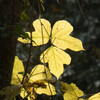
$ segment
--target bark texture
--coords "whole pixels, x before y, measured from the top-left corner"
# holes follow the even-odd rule
[[[16,45],[17,41],[16,34],[16,26],[20,21],[21,9],[22,11],[23,5],[23,0],[1,0],[0,3],[0,90],[4,87],[9,85],[10,83],[12,72],[14,59],[16,51]],[[0,100],[4,100],[1,96],[0,99]]]

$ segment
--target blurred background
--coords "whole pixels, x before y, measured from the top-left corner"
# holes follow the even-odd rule
[[[83,51],[75,52],[67,49],[66,52],[70,55],[72,59],[71,64],[67,66],[65,64],[64,67],[65,69],[63,75],[61,76],[59,81],[55,83],[55,85],[59,90],[59,82],[62,81],[69,83],[74,83],[87,94],[86,96],[93,94],[100,91],[100,40],[99,42],[100,34],[100,0],[59,0],[58,2],[55,0],[44,0],[44,5],[45,11],[42,11],[41,13],[41,17],[46,19],[50,21],[52,25],[52,27],[54,23],[59,20],[66,20],[74,27],[74,31],[71,34],[71,36],[75,37],[81,40],[83,44],[85,51]],[[33,12],[29,9],[31,8],[29,6],[25,12],[24,11],[21,17],[21,22],[20,22],[23,27],[23,31],[29,31],[29,27],[27,27],[29,22],[28,19],[31,19],[32,16],[29,16],[33,13],[37,16],[34,17],[38,18],[39,12],[38,6],[39,5],[35,4],[35,11]],[[19,42],[18,41],[17,47],[16,54],[19,58],[23,60],[24,64],[26,64],[27,59],[30,45],[28,44],[23,44]],[[39,59],[40,54],[43,52],[43,46],[38,46],[40,47],[32,47],[32,56],[29,70],[37,64],[41,63]],[[47,44],[46,46],[45,44],[45,49],[47,48],[49,44]],[[29,3],[32,4],[32,3],[33,2]]]

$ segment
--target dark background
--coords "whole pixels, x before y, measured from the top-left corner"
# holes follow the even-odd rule
[[[66,20],[71,23],[74,28],[74,30],[71,34],[71,36],[75,37],[81,40],[83,44],[85,51],[75,52],[70,50],[66,50],[66,52],[68,52],[72,58],[71,64],[68,66],[65,65],[65,69],[64,73],[59,80],[69,83],[73,82],[77,84],[77,86],[81,89],[87,94],[95,93],[99,91],[100,91],[100,44],[99,40],[100,36],[100,1],[98,0],[59,0],[59,2],[58,4],[56,0],[44,0],[44,5],[45,9],[44,13],[42,10],[42,18],[44,18],[50,21],[52,25],[52,27],[54,23],[59,20]],[[42,46],[38,47],[33,47],[33,64],[36,65],[37,63],[41,63],[39,61],[39,56],[43,51],[39,48],[42,48]],[[17,54],[20,55],[20,58],[28,57],[26,52],[27,50],[24,44],[23,45],[19,43],[18,44],[20,45],[17,45],[22,47],[18,48],[17,49]],[[38,8],[36,4],[35,7],[37,16],[38,14]],[[25,48],[23,51],[20,49]],[[29,46],[27,45],[26,45],[27,47]],[[35,52],[38,51],[37,53]],[[21,55],[22,53],[22,57]]]
[[[44,13],[42,10],[41,15],[41,17],[46,19],[50,21],[52,25],[52,27],[54,23],[59,20],[66,20],[71,23],[71,24],[74,28],[74,30],[71,34],[71,36],[75,37],[81,40],[83,44],[85,51],[83,51],[75,52],[67,49],[66,52],[69,53],[72,59],[71,64],[68,66],[64,65],[65,70],[59,81],[55,83],[56,88],[59,89],[60,89],[60,84],[59,86],[60,81],[63,81],[69,83],[74,83],[88,95],[85,96],[90,96],[90,95],[100,91],[100,44],[99,40],[100,36],[100,0],[59,0],[59,2],[58,4],[56,0],[44,0],[44,5],[45,9]],[[33,4],[32,0],[28,0],[30,1],[31,8],[26,2],[26,6],[24,7],[23,8],[21,15],[21,19],[17,28],[18,34],[16,34],[17,38],[18,38],[22,31],[24,32],[26,31],[30,31],[30,26],[35,19],[38,18],[39,13],[38,5],[36,1],[37,0],[33,0],[34,2]],[[30,45],[28,44],[23,44],[19,42],[18,41],[16,51],[16,55],[22,60],[25,66],[26,66],[27,60],[29,53],[29,49]],[[32,57],[30,61],[30,66],[28,70],[29,71],[37,64],[41,63],[39,59],[40,54],[43,52],[43,46],[38,46],[40,47],[32,47]],[[6,34],[2,34],[1,37],[6,39],[6,38],[8,34],[4,33]],[[2,41],[4,43],[3,39],[1,40],[0,46],[2,49]],[[58,97],[60,96],[55,96],[55,100],[60,100]],[[7,16],[2,16],[2,14],[0,14],[2,18],[1,17],[0,19],[2,19]],[[49,45],[48,43],[46,46],[45,44],[45,50]],[[0,25],[0,31],[5,29],[3,29]],[[6,40],[5,43],[6,47],[8,46]],[[34,6],[34,10],[31,9],[32,6]],[[45,98],[46,99],[45,95],[41,97]],[[0,4],[1,8],[3,5]],[[6,57],[5,55],[4,59]]]
[[[61,82],[62,80],[64,81],[68,83],[69,83],[73,82],[77,84],[77,86],[81,88],[86,94],[96,93],[96,92],[100,91],[100,40],[99,42],[100,34],[100,1],[98,0],[59,0],[59,4],[57,4],[57,2],[53,0],[48,0],[46,3],[46,12],[43,13],[43,17],[49,20],[53,25],[56,21],[64,19],[70,22],[74,28],[74,30],[71,35],[75,37],[80,39],[83,43],[83,47],[85,48],[85,51],[75,52],[70,50],[66,50],[71,56],[72,57],[72,61],[70,65],[69,66],[65,66],[65,71],[61,78]]]
[[[100,1],[98,0],[59,0],[59,2],[58,4],[56,0],[45,0],[44,2],[45,12],[42,12],[42,18],[44,18],[48,20],[52,23],[52,27],[54,23],[59,20],[66,20],[70,22],[74,28],[74,30],[71,35],[74,37],[78,38],[83,42],[83,46],[85,50],[86,51],[75,52],[70,50],[66,50],[66,52],[68,52],[72,58],[71,64],[68,66],[65,65],[65,70],[63,75],[61,76],[60,81],[63,81],[69,83],[73,82],[81,89],[87,94],[93,94],[99,91],[100,91],[100,44],[99,40],[100,36]],[[40,48],[42,48],[41,46],[39,47],[34,47],[33,50],[33,64],[35,65],[38,63],[40,63],[38,59],[39,59],[39,55],[41,54]],[[22,58],[27,57],[27,55],[26,51],[25,50],[22,56],[19,56]],[[21,50],[18,50],[16,54],[20,55]],[[17,45],[20,46],[21,46],[20,49],[24,48],[22,44]],[[35,7],[37,11],[37,15],[38,14],[38,10],[37,5]],[[26,56],[25,57],[25,52],[26,54]],[[35,52],[38,51],[37,53]]]

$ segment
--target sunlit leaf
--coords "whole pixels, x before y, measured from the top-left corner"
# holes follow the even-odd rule
[[[42,53],[41,58],[41,62],[46,63],[48,62],[49,64],[49,68],[51,73],[55,75],[57,78],[58,79],[63,72],[64,71],[63,64],[65,64],[69,65],[71,61],[71,57],[66,53],[62,50],[68,49],[72,49],[70,50],[77,51],[84,50],[83,45],[82,47],[82,42],[78,39],[70,36],[70,34],[73,30],[73,28],[71,24],[65,20],[61,20],[56,22],[53,27],[52,32],[51,31],[51,25],[48,20],[44,19],[38,19],[33,22],[33,26],[35,29],[34,33],[33,31],[32,34],[32,40],[35,41],[31,44],[34,46],[37,46],[45,44],[49,41],[49,39],[51,40],[51,44],[54,45],[53,47],[52,45],[49,49],[47,49],[44,53],[44,58],[43,55]],[[56,46],[55,48],[54,46]],[[44,59],[44,62],[43,60]],[[58,70],[59,69],[61,70]]]
[[[51,43],[56,46],[64,50],[66,49],[70,49],[74,51],[77,51],[84,50],[83,45],[82,47],[82,42],[78,39],[70,36],[70,34],[73,30],[73,29],[72,25],[68,22],[64,20],[59,20],[61,21],[57,21],[54,25],[52,30],[51,39]],[[45,44],[49,41],[50,37],[51,29],[51,25],[48,20],[44,19],[38,19],[33,22],[33,26],[35,29],[34,33],[33,31],[32,34],[32,39],[34,42],[33,41],[33,46],[37,46]],[[30,41],[20,38],[18,40],[23,43],[30,43]]]
[[[80,98],[77,100],[85,100],[87,99]]]
[[[69,84],[62,82],[61,83],[61,88],[63,92],[65,92],[63,96],[64,100],[79,100],[77,99],[81,100],[79,98],[83,96],[84,95],[83,91],[78,88],[74,83]]]
[[[23,99],[28,98],[28,100],[35,100],[35,95],[33,93],[33,88],[30,88],[30,91],[26,91],[23,87],[20,94],[20,95]]]
[[[37,81],[32,83],[28,83],[26,86],[27,90],[27,93],[26,91],[23,87],[23,89],[20,94],[22,98],[24,98],[28,97],[28,100],[30,100],[30,98],[33,98],[33,100],[35,99],[35,93],[40,94],[44,94],[42,93],[49,95],[55,95],[56,94],[55,89],[55,87],[47,82],[42,80],[43,81]]]
[[[50,22],[44,19],[39,19],[41,20],[38,19],[33,22],[33,26],[35,29],[36,30],[32,32],[32,42],[33,40],[32,44],[33,46],[37,46],[45,44],[49,41],[51,29],[51,24],[49,23]],[[19,37],[18,40],[19,41],[23,43],[30,43],[30,39],[27,38],[25,39],[21,37]],[[31,32],[25,32],[28,34],[29,38],[31,38],[30,33]]]
[[[5,95],[6,97],[5,96],[6,99],[4,100],[8,99],[6,100],[13,100],[16,96],[20,94],[21,89],[21,85],[14,85],[7,87],[3,88],[0,92],[0,95]]]
[[[16,84],[14,85],[19,84],[20,84],[22,80],[23,76],[23,75],[17,73],[22,72],[24,72],[24,67],[22,61],[20,60],[19,59],[16,55],[15,58],[15,59],[13,68],[11,80],[11,84]]]
[[[52,31],[52,36],[51,40],[52,44],[53,44],[58,47],[64,50],[66,49],[70,49],[74,51],[77,51],[84,50],[82,44],[82,43],[79,39],[69,36],[70,34],[73,30],[73,28],[70,23],[64,20],[60,20],[62,21],[57,21],[54,25]]]
[[[100,92],[98,93],[97,93],[90,97],[89,98],[88,100],[100,100]]]
[[[32,36],[34,41],[36,42],[32,44],[34,45],[32,46],[37,46],[45,44],[49,41],[51,29],[51,24],[49,23],[50,22],[44,19],[39,19],[41,20],[38,19],[33,22],[34,29],[35,27],[35,32],[32,32]],[[35,45],[35,43],[36,43],[36,44]]]
[[[35,93],[34,95],[35,92],[39,94],[45,93],[45,94],[49,95],[53,95],[57,92],[55,92],[55,87],[54,86],[50,84],[50,87],[48,87],[48,81],[45,80],[48,79],[52,79],[52,76],[47,67],[43,65],[38,65],[34,67],[31,72],[29,76],[29,82],[25,83],[24,84],[25,89],[26,87],[26,91],[23,87],[23,89],[21,89],[21,93],[20,94],[22,98],[28,98],[28,100],[31,100],[31,98],[34,100],[35,100]],[[20,70],[21,72],[15,70],[16,67],[15,67],[13,71],[13,72],[17,72],[15,74],[17,73],[17,75],[23,74],[23,70],[21,68]],[[20,61],[20,67],[22,62],[21,62],[18,58],[18,56],[17,58],[16,56],[15,61],[16,62],[13,64],[17,65],[15,64],[16,63]],[[18,80],[14,81],[11,82],[14,82],[14,85],[17,81]],[[19,76],[18,75],[19,79],[23,79]],[[16,60],[16,58],[18,60],[17,62]],[[14,78],[17,79],[17,77]],[[51,89],[50,91],[48,90]],[[52,90],[52,94],[51,92]],[[19,73],[21,74],[18,74]]]
[[[21,97],[24,98],[29,94],[24,90],[26,89],[22,88],[20,94]]]
[[[28,38],[31,38],[30,33],[31,32],[26,32],[27,36],[26,35],[24,39],[24,37],[19,37],[18,40],[19,41],[23,43],[31,43],[30,39]]]
[[[41,62],[45,63],[43,62],[43,58],[44,59],[46,64],[47,61],[49,64],[49,68],[51,73],[54,74],[58,79],[59,77],[63,72],[64,71],[63,64],[69,65],[71,61],[71,57],[66,53],[60,49],[57,48],[53,46],[51,46],[51,47],[47,49],[44,53],[44,57],[43,56],[43,52],[42,55],[40,57]]]
[[[46,66],[42,65],[36,65],[32,70],[30,74],[30,77],[29,82],[33,82],[32,83],[36,81],[48,79],[52,79],[52,76],[50,72]]]
[[[55,89],[55,87],[53,85],[49,84],[47,83],[49,82],[42,82],[47,86],[45,88],[39,87],[40,88],[35,88],[36,93],[41,94],[54,95],[56,94]]]

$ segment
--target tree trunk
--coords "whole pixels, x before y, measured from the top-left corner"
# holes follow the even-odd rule
[[[0,0],[0,90],[4,87],[8,86],[10,83],[12,72],[14,59],[16,51],[16,45],[17,41],[16,34],[16,25],[19,23],[20,19],[21,12],[23,5],[23,0]],[[0,96],[0,100],[3,100],[2,96],[1,98]]]

